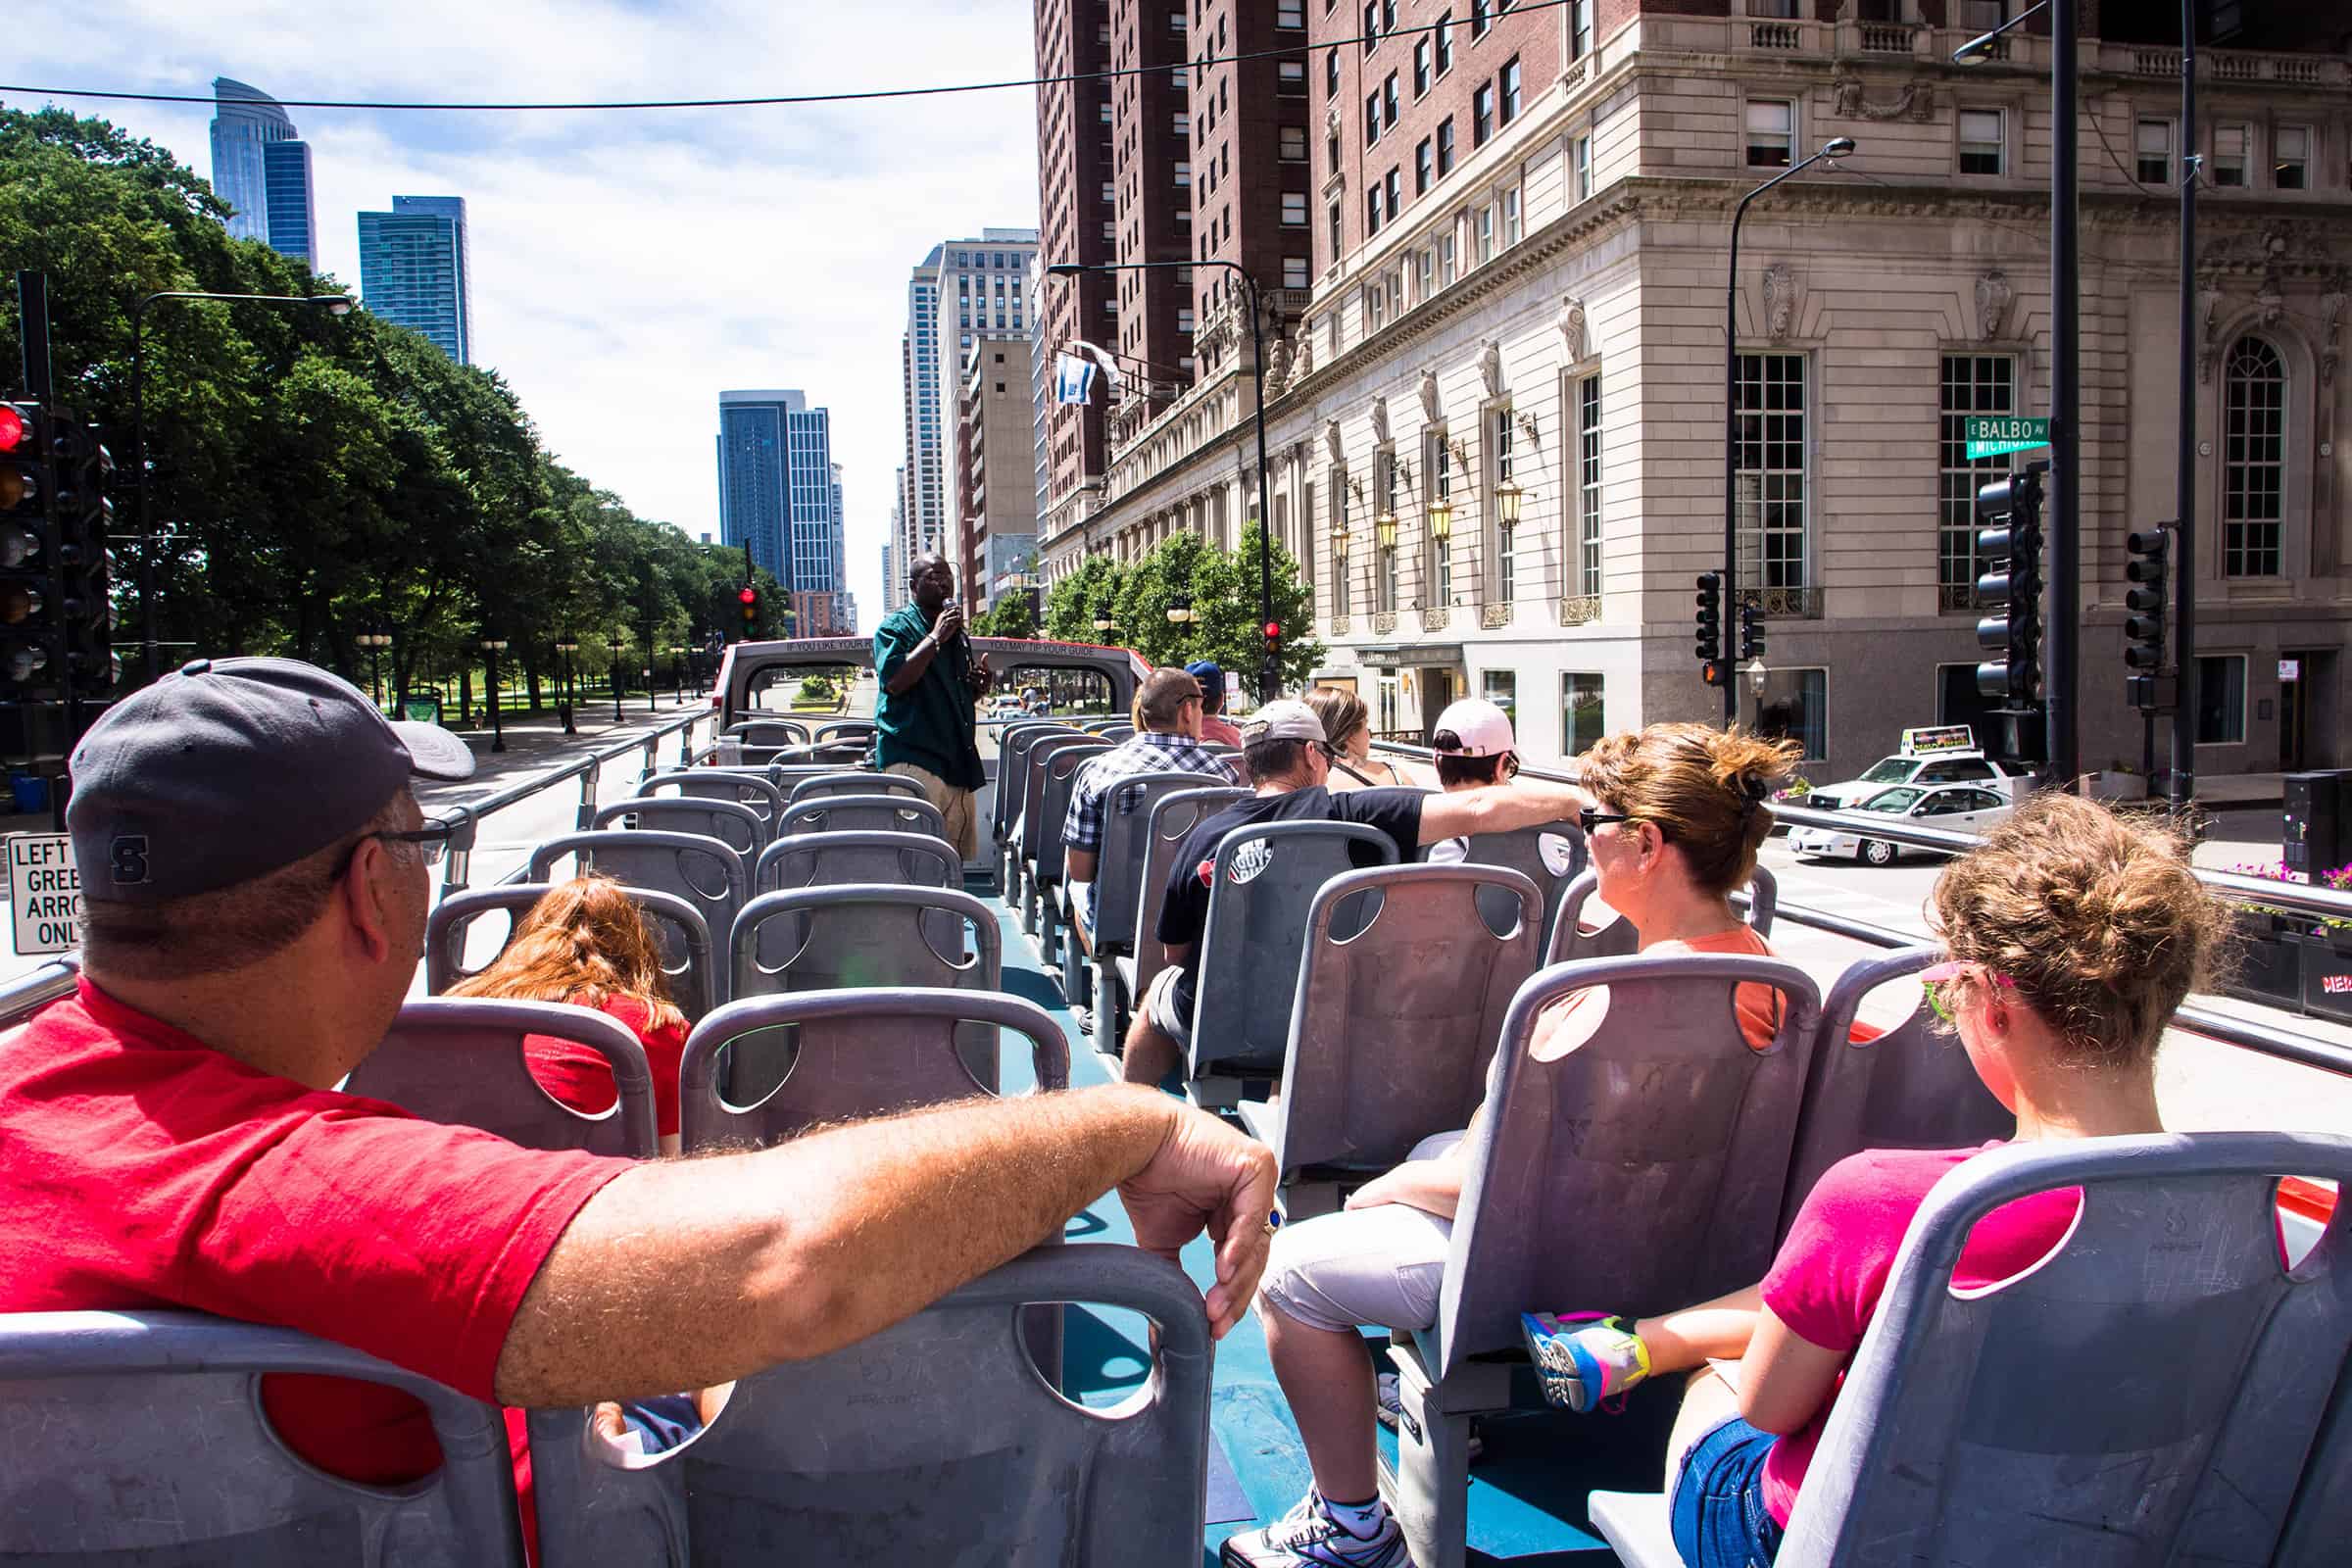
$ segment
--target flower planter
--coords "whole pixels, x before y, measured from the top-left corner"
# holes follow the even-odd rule
[[[2242,1000],[2292,1010],[2305,1008],[2305,952],[2300,944],[2307,939],[2255,930],[2257,921],[2241,915],[2234,970],[2226,989],[2229,995]],[[2342,1000],[2352,1004],[2352,995]]]
[[[2352,933],[2327,932],[2292,936],[2286,940],[2300,959],[2300,1007],[2307,1014],[2352,1024]]]

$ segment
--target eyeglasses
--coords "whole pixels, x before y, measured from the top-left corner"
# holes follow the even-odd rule
[[[428,821],[422,828],[416,830],[377,830],[362,835],[361,843],[370,838],[392,844],[406,844],[416,846],[422,864],[428,868],[440,865],[455,828],[454,823]]]
[[[1984,970],[1982,966],[1966,960],[1950,959],[1924,970],[1919,976],[1928,1004],[1938,1018],[1948,1023],[1954,1021],[1954,1014],[1943,989],[1963,976],[1980,975],[1997,987],[2015,991],[2015,983],[2009,977]]]
[[[1581,829],[1589,837],[1597,825],[1604,823],[1620,823],[1638,820],[1630,814],[1603,811],[1596,808],[1589,807],[1578,809],[1578,821]]]

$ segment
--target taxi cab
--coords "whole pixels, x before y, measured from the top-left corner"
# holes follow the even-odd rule
[[[1922,826],[1956,832],[1982,833],[2015,809],[2009,797],[1985,783],[1929,787],[1902,783],[1880,790],[1849,809],[1901,816]],[[1862,830],[1843,827],[1803,826],[1792,829],[1788,843],[1791,853],[1800,858],[1850,855],[1876,867],[1894,863],[1904,848],[1890,841],[1872,838]],[[1922,850],[1923,855],[1943,853]]]
[[[1882,759],[1855,779],[1814,788],[1801,804],[1818,809],[1836,809],[1858,806],[1888,786],[1972,784],[2010,799],[2019,774],[1984,755],[1967,724],[1905,729],[1898,754]]]

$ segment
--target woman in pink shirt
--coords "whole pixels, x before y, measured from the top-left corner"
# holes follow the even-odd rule
[[[2192,876],[2182,846],[2157,826],[2124,820],[2091,802],[2055,794],[2036,797],[1938,879],[1933,906],[1949,957],[1922,974],[1936,1012],[1949,1023],[1988,1090],[2016,1114],[2020,1141],[2160,1132],[2153,1058],[2168,1019],[2209,971],[2228,918]],[[1552,1401],[1580,1411],[1662,1373],[1693,1371],[1668,1450],[1667,1474],[1675,1544],[1690,1568],[1757,1568],[1772,1561],[1841,1378],[1876,1309],[1910,1219],[1937,1179],[1981,1150],[1865,1151],[1835,1165],[1813,1189],[1762,1285],[1699,1306],[1637,1322],[1593,1315],[1527,1314],[1527,1337]],[[1996,1209],[1974,1228],[1954,1276],[1959,1287],[1990,1285],[2022,1273],[2060,1244],[2076,1213],[2076,1194],[2057,1190]],[[1709,1368],[1710,1359],[1740,1358],[1736,1385]]]

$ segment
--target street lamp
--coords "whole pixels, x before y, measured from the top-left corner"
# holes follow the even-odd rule
[[[130,312],[133,334],[131,369],[138,496],[138,519],[141,554],[139,590],[144,670],[148,682],[159,676],[159,645],[155,636],[154,602],[155,538],[152,526],[143,386],[143,318],[148,307],[162,301],[248,302],[325,308],[332,317],[348,316],[356,302],[341,294],[285,296],[197,291],[169,290],[150,293],[134,303]]]
[[[621,703],[622,669],[621,659],[623,651],[627,645],[625,634],[617,631],[609,639],[608,646],[611,653],[610,674],[613,703],[613,721],[616,726],[623,721]]]
[[[1744,194],[1739,202],[1731,224],[1726,315],[1726,425],[1724,533],[1725,563],[1723,585],[1726,595],[1737,595],[1737,472],[1740,425],[1737,392],[1738,365],[1738,263],[1740,226],[1751,201],[1818,162],[1842,160],[1856,149],[1851,137],[1831,138],[1816,152]],[[1724,695],[1726,728],[1738,722],[1738,696],[1736,686],[1726,679]],[[1497,489],[1497,501],[1501,503],[1502,489]]]
[[[577,734],[574,712],[577,701],[574,656],[579,646],[576,641],[564,637],[553,644],[563,662],[564,699],[560,703],[564,734],[569,736]]]
[[[1746,673],[1752,693],[1756,696],[1760,704],[1766,689],[1769,671],[1759,655],[1752,659],[1746,669]]]
[[[1106,635],[1118,628],[1112,606],[1106,599],[1098,609],[1092,623],[1098,634]]]
[[[684,646],[672,645],[669,650],[673,662],[673,708],[683,706],[683,674],[685,650]]]
[[[486,691],[493,734],[492,753],[503,753],[506,749],[504,745],[498,683],[498,655],[506,651],[509,645],[505,640],[486,636],[479,644],[486,657]]]
[[[1165,612],[1166,620],[1172,625],[1187,626],[1197,621],[1199,617],[1188,598],[1179,597],[1170,603]]]
[[[1453,511],[1452,503],[1447,498],[1440,497],[1429,501],[1426,510],[1426,524],[1430,538],[1436,542],[1443,543],[1449,539]]]
[[[1239,275],[1246,291],[1251,326],[1254,425],[1257,454],[1257,515],[1261,553],[1260,589],[1260,620],[1266,626],[1276,625],[1273,599],[1271,517],[1268,497],[1268,465],[1265,415],[1263,325],[1257,281],[1248,270],[1228,259],[1111,264],[1054,263],[1044,269],[1048,276],[1074,277],[1089,271],[1114,271],[1204,267],[1222,268]],[[1270,637],[1260,663],[1260,702],[1272,701],[1276,695],[1278,678],[1276,650]]]
[[[368,651],[371,659],[371,697],[380,710],[382,705],[382,692],[380,668],[380,660],[383,650],[391,645],[393,638],[387,633],[376,630],[356,635],[355,644]]]

